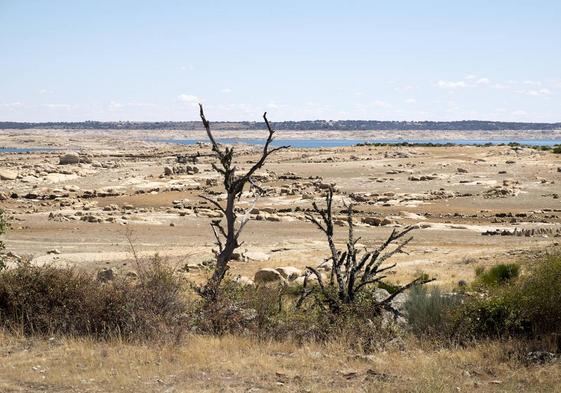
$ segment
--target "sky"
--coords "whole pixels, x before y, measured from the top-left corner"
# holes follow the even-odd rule
[[[368,119],[373,120],[485,120],[543,122],[561,122],[561,1],[557,0],[382,1],[250,0],[145,1],[139,0],[0,0],[0,121],[164,121],[199,120],[195,104],[202,102],[209,120],[259,120],[266,110],[271,121]]]

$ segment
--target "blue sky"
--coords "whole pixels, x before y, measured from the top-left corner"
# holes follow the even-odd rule
[[[42,0],[0,0],[0,121],[163,120],[197,120],[195,102],[203,102],[211,120],[258,120],[265,109],[272,120],[333,119],[436,120],[474,119],[520,121],[561,121],[561,1],[472,0],[468,1],[328,1],[241,1]]]

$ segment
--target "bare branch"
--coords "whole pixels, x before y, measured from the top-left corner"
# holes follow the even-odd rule
[[[226,211],[225,210],[218,202],[211,198],[203,195],[199,195],[199,197],[209,202],[219,209],[222,213],[224,215],[226,215]]]
[[[406,285],[402,287],[397,290],[392,294],[382,301],[377,304],[377,307],[384,307],[390,303],[394,298],[408,289],[415,285],[422,285],[431,282],[435,280],[434,278],[428,279],[424,279],[423,277],[419,277],[417,278]]]

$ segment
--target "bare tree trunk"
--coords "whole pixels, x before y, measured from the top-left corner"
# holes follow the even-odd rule
[[[249,210],[237,226],[236,202],[241,195],[246,184],[260,189],[254,182],[252,177],[254,173],[264,165],[269,155],[288,146],[283,146],[274,148],[270,146],[273,140],[274,132],[265,114],[263,116],[269,134],[260,157],[245,174],[236,175],[236,168],[233,163],[234,157],[234,147],[221,147],[216,141],[212,133],[209,123],[204,114],[202,105],[200,105],[200,116],[212,146],[212,152],[220,162],[212,164],[213,168],[222,178],[225,191],[227,195],[225,207],[211,197],[200,195],[203,199],[207,200],[220,210],[226,221],[226,228],[222,227],[221,220],[214,220],[211,224],[218,248],[214,270],[212,275],[205,285],[199,288],[198,292],[208,301],[213,302],[217,298],[220,286],[228,270],[234,252],[240,245],[238,239],[248,219]]]

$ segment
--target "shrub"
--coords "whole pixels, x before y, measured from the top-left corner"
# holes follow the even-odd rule
[[[499,264],[492,267],[487,271],[481,267],[476,268],[476,279],[474,283],[475,287],[481,286],[485,287],[489,287],[507,284],[519,276],[520,270],[520,265],[512,263],[514,264]]]
[[[451,313],[461,304],[462,300],[461,295],[449,294],[442,294],[438,287],[433,287],[430,290],[423,286],[413,287],[405,304],[405,309],[408,319],[408,323],[413,333],[419,336],[430,337],[442,337],[450,328],[452,322]]]
[[[4,217],[4,212],[1,208],[0,211],[0,236],[4,234],[6,232],[7,228],[7,224]],[[0,242],[0,271],[4,269],[5,269],[6,265],[2,254],[5,248],[4,244],[1,239]]]
[[[557,154],[561,154],[561,145],[556,145],[552,150],[553,153]]]
[[[27,334],[55,335],[59,334],[100,338],[119,337],[127,339],[143,339],[178,333],[181,318],[186,310],[181,283],[174,277],[171,270],[163,266],[156,260],[135,279],[118,277],[113,281],[104,284],[97,281],[90,275],[72,268],[61,268],[49,266],[33,266],[27,263],[0,273],[0,326]]]
[[[306,307],[296,308],[295,304],[299,296],[299,292],[289,287],[266,286],[257,288],[241,286],[234,281],[226,280],[218,299],[211,304],[200,301],[197,307],[192,311],[190,330],[204,334],[226,334],[245,335],[264,340],[294,341],[298,343],[338,341],[346,344],[350,347],[362,351],[370,351],[380,348],[399,333],[393,324],[385,323],[379,312],[375,308],[375,299],[367,290],[359,296],[353,304],[345,305],[335,314],[320,300],[306,303]]]
[[[548,256],[532,265],[526,274],[513,281],[511,285],[490,287],[488,295],[482,298],[476,298],[467,303],[463,309],[457,315],[458,329],[457,333],[464,336],[469,335],[476,337],[494,337],[505,338],[518,336],[533,339],[553,339],[557,346],[556,350],[561,349],[559,338],[561,334],[561,254]]]

